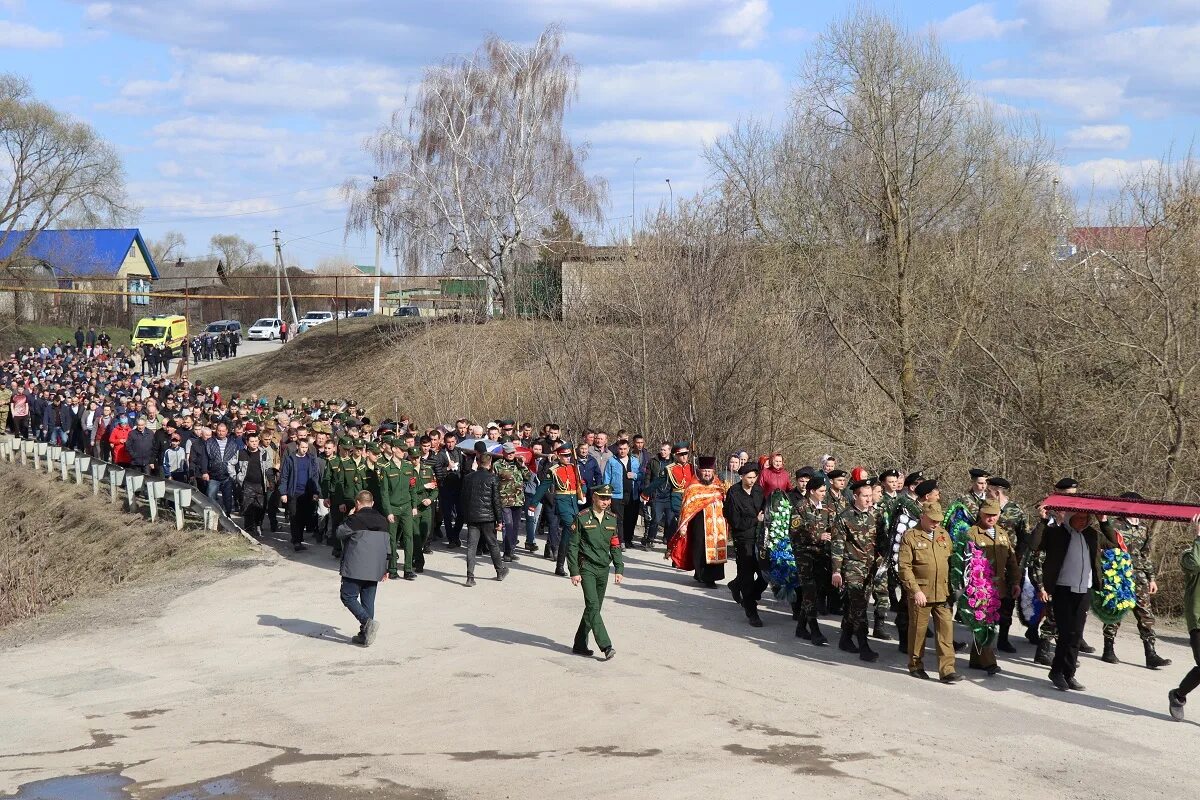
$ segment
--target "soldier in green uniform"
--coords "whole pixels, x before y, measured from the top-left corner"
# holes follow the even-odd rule
[[[803,501],[792,507],[790,523],[790,538],[798,575],[798,582],[801,595],[796,636],[809,640],[813,645],[822,646],[827,645],[827,640],[820,630],[816,611],[818,590],[814,568],[817,560],[823,555],[832,537],[831,530],[832,517],[824,503],[827,493],[826,480],[819,476],[808,478]]]
[[[923,666],[923,652],[927,634],[927,625],[932,615],[934,623],[939,677],[943,683],[953,684],[963,679],[956,671],[953,641],[953,612],[951,607],[949,585],[949,561],[953,550],[949,533],[942,527],[943,511],[938,502],[927,502],[918,513],[917,525],[907,530],[902,536],[898,555],[899,573],[912,624],[907,628],[910,675],[922,679],[930,679]]]
[[[832,586],[833,571],[831,553],[831,543],[826,543],[821,554],[814,564],[816,581],[818,588],[819,599],[824,601],[818,603],[817,613],[842,614],[843,606],[841,592]],[[840,469],[830,469],[826,475],[827,491],[823,504],[828,510],[831,520],[835,520],[846,507],[844,491],[847,485],[848,473]]]
[[[399,578],[398,550],[402,548],[405,554],[404,565],[404,580],[415,580],[414,565],[414,540],[413,533],[414,523],[412,494],[416,484],[416,472],[412,464],[404,458],[404,453],[400,446],[389,446],[392,457],[379,465],[380,509],[388,521],[390,542],[389,565],[389,578]]]
[[[1171,660],[1159,656],[1156,652],[1155,620],[1151,607],[1151,599],[1158,591],[1152,555],[1151,532],[1136,518],[1125,518],[1117,517],[1101,524],[1109,529],[1110,535],[1123,541],[1130,558],[1133,571],[1136,596],[1136,605],[1133,611],[1144,648],[1147,668],[1154,669],[1172,664]],[[1120,626],[1120,622],[1103,626],[1104,648],[1102,660],[1108,663],[1119,663],[1115,650],[1115,639]],[[1145,499],[1137,492],[1126,492],[1121,495],[1122,499]]]
[[[872,508],[875,478],[863,478],[850,485],[854,503],[839,514],[835,522],[831,540],[832,584],[835,589],[844,589],[846,597],[839,648],[847,652],[858,653],[863,661],[874,662],[879,655],[871,649],[868,642],[866,617],[867,595],[878,561],[879,524]]]
[[[874,617],[872,635],[881,641],[891,641],[892,637],[885,630],[886,615],[892,606],[891,600],[897,581],[894,571],[889,568],[890,562],[887,549],[890,544],[890,537],[881,551],[882,556],[872,582],[872,595],[874,602]],[[888,469],[879,474],[879,478],[883,491],[879,502],[876,507],[876,512],[881,531],[890,532],[899,506],[900,472],[895,469]]]
[[[964,506],[970,516],[972,525],[978,520],[979,507],[987,498],[987,480],[990,476],[989,472],[981,468],[973,468],[968,471],[971,479],[970,489],[962,495],[958,499]]]
[[[502,457],[494,462],[493,469],[498,479],[500,499],[504,515],[503,522],[504,526],[502,548],[504,561],[509,562],[519,561],[516,551],[519,533],[525,528],[525,502],[524,484],[530,478],[530,472],[523,459],[516,454],[516,446],[511,440],[503,444]]]
[[[992,476],[987,479],[986,495],[988,500],[996,502],[1001,508],[998,526],[1006,532],[1012,541],[1018,566],[1023,564],[1029,547],[1031,534],[1025,512],[1020,506],[1008,496],[1011,486],[1010,481],[1000,476]],[[1017,652],[1009,637],[1016,601],[1007,601],[1002,605],[999,627],[999,635],[996,648],[1002,652],[1009,653]],[[1019,574],[1017,581],[1023,585],[1023,578]]]
[[[408,448],[408,456],[416,475],[416,482],[412,490],[414,525],[414,571],[420,573],[424,571],[425,555],[431,551],[429,539],[435,527],[435,504],[437,499],[438,485],[432,466],[432,443],[429,436],[421,436],[419,447]]]
[[[974,544],[990,563],[993,573],[993,590],[1001,602],[1000,618],[1002,622],[1007,616],[1010,620],[1014,601],[1020,596],[1020,577],[1016,555],[1016,538],[1000,525],[1001,506],[997,501],[988,499],[979,506],[977,521],[966,533],[967,541]],[[970,668],[984,670],[992,677],[1002,671],[997,662],[994,646],[980,647],[973,640],[969,664]]]
[[[609,566],[615,566],[615,584],[621,585],[624,568],[616,517],[609,511],[612,501],[612,487],[603,483],[593,489],[591,506],[576,517],[574,524],[574,535],[569,537],[567,561],[572,584],[583,587],[585,607],[573,644],[572,653],[588,657],[595,654],[587,647],[589,632],[593,635],[606,660],[613,658],[615,652],[601,616],[601,608],[607,587]]]
[[[7,427],[10,410],[10,404],[13,396],[13,392],[8,386],[0,385],[0,432],[6,431]]]
[[[365,490],[367,465],[363,455],[364,443],[344,436],[339,442],[339,457],[335,468],[331,460],[327,466],[325,478],[328,483],[328,494],[331,513],[330,530],[336,531],[346,515],[353,509],[354,499],[359,491]],[[341,558],[341,542],[335,538],[333,544],[333,556]]]

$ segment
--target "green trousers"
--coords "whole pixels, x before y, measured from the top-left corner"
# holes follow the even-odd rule
[[[422,508],[418,507],[420,512],[412,518],[413,524],[412,562],[417,571],[423,571],[425,564],[424,548],[433,529],[434,515],[434,505]]]
[[[404,507],[391,512],[396,521],[389,524],[389,542],[390,546],[389,561],[389,574],[393,576],[398,575],[398,551],[403,548],[404,554],[404,572],[409,573],[413,571],[414,527],[414,520],[411,507]]]
[[[575,636],[574,649],[586,649],[589,632],[594,636],[597,647],[603,651],[612,646],[601,615],[601,609],[608,582],[608,570],[595,571],[584,568],[581,572],[585,608]]]

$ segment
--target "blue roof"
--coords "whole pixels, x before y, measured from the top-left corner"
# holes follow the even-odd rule
[[[136,242],[149,268],[152,279],[158,280],[159,276],[154,260],[138,229],[79,229],[45,230],[35,234],[21,256],[34,259],[51,267],[56,274],[75,277],[104,275],[115,276],[121,267],[132,245]],[[29,231],[12,231],[0,241],[0,260],[6,259],[31,235]]]

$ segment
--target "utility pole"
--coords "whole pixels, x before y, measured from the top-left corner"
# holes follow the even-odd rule
[[[276,262],[276,293],[277,297],[276,310],[276,318],[282,319],[282,297],[281,268],[282,260],[280,255],[281,251],[279,236],[280,231],[277,229],[273,231],[275,252],[277,257]]]
[[[670,196],[670,203],[672,210],[674,205],[673,200],[673,187],[670,178],[665,179],[665,180],[669,190]]]
[[[277,285],[278,283],[278,275],[282,274],[284,283],[289,301],[293,329],[298,325],[297,312],[295,301],[290,285],[290,278],[287,273],[278,237],[278,231],[275,231],[276,268],[277,270]],[[282,318],[277,300],[277,314],[280,319]]]
[[[633,163],[632,174],[631,207],[631,234],[630,245],[634,245],[634,240],[636,233],[636,167],[642,156],[638,156]]]
[[[380,180],[379,176],[373,176],[374,219],[375,227],[375,280],[373,300],[373,314],[379,315],[382,309],[381,304],[381,249],[382,243],[380,197]]]
[[[397,277],[401,276],[400,255],[400,250],[399,246],[395,246],[394,249],[395,264]]]

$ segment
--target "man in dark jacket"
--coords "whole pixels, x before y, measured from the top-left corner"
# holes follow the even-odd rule
[[[438,505],[445,531],[448,547],[455,548],[461,546],[461,536],[462,526],[460,493],[464,468],[462,453],[457,449],[458,437],[452,432],[446,434],[444,446],[433,459],[432,466],[438,486]]]
[[[485,542],[497,573],[496,580],[504,580],[508,573],[508,568],[503,564],[496,536],[497,531],[502,529],[503,510],[501,503],[497,475],[491,470],[492,456],[486,453],[476,455],[477,469],[469,473],[463,478],[461,490],[461,507],[468,534],[467,553],[467,578],[465,583],[467,587],[475,586],[474,574],[477,550],[481,540]]]
[[[1081,639],[1086,622],[1091,591],[1101,588],[1101,550],[1117,547],[1116,539],[1108,532],[1108,525],[1093,526],[1087,513],[1071,513],[1065,521],[1047,525],[1040,544],[1046,555],[1042,570],[1043,579],[1040,594],[1043,603],[1051,602],[1058,629],[1058,640],[1049,677],[1056,688],[1062,691],[1085,689],[1075,678]]]
[[[354,509],[341,523],[336,531],[342,550],[340,569],[341,582],[340,595],[342,602],[360,623],[360,632],[351,640],[356,644],[369,647],[375,640],[379,625],[375,617],[375,600],[378,582],[386,580],[390,548],[389,528],[385,517],[373,507],[375,500],[371,493],[364,490],[356,494]]]
[[[301,438],[296,443],[296,450],[285,457],[282,463],[279,482],[280,500],[287,512],[293,547],[296,552],[306,549],[303,543],[305,531],[316,531],[316,505],[320,490],[318,461],[311,452],[308,438]]]
[[[763,623],[757,611],[757,603],[768,583],[763,576],[757,553],[757,529],[763,518],[764,501],[762,488],[758,483],[758,465],[752,461],[739,468],[740,481],[728,490],[724,504],[724,512],[735,549],[737,570],[737,576],[728,585],[735,601],[742,605],[750,625],[754,627],[762,627]]]
[[[138,415],[136,422],[136,427],[130,431],[125,447],[131,459],[131,465],[133,469],[146,474],[154,474],[155,456],[154,432],[148,429],[146,417]]]

